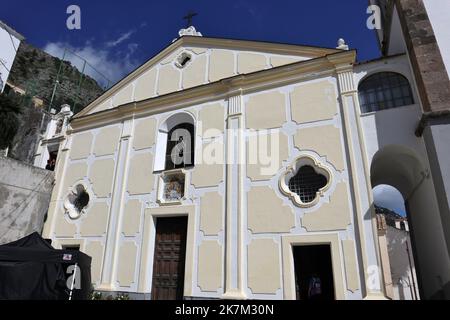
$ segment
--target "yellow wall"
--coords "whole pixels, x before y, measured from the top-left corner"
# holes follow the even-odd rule
[[[225,131],[227,124],[227,99],[196,105],[183,108],[195,116],[196,121],[196,161],[212,149],[220,150],[218,158],[222,163],[197,163],[194,168],[185,170],[189,183],[185,199],[177,206],[162,206],[158,202],[159,173],[153,171],[154,167],[158,129],[163,120],[177,111],[168,111],[143,117],[131,117],[109,126],[90,129],[70,135],[68,144],[61,148],[57,174],[57,181],[44,234],[60,242],[83,241],[84,250],[93,256],[93,280],[100,289],[149,293],[151,286],[151,272],[154,235],[154,219],[162,215],[189,215],[189,264],[186,268],[185,296],[222,297],[225,283],[226,182],[226,168],[223,163],[226,158]],[[240,168],[244,186],[242,198],[245,243],[242,250],[246,267],[244,271],[244,293],[249,298],[292,298],[291,292],[286,292],[285,272],[292,278],[293,263],[284,244],[292,236],[295,244],[314,243],[309,237],[332,233],[333,260],[339,298],[345,298],[347,292],[356,292],[360,289],[355,244],[353,240],[351,192],[340,118],[336,84],[331,76],[323,79],[301,82],[244,94],[243,101],[242,127],[244,131],[243,152],[245,162]],[[125,102],[130,95],[143,99],[229,76],[239,72],[243,73],[291,62],[291,60],[251,53],[238,53],[225,50],[190,50],[195,60],[182,72],[171,64],[176,54],[160,62],[160,66],[145,73],[123,92],[112,100],[112,105]],[[307,155],[331,171],[330,186],[313,206],[301,209],[280,191],[279,180],[296,159]],[[264,165],[248,163],[254,154],[251,145],[252,138],[264,136],[276,138],[279,143],[276,162],[271,172],[263,174],[261,170]],[[85,214],[79,219],[74,221],[65,216],[63,203],[70,189],[82,181],[92,197]],[[350,239],[340,239],[343,233]]]

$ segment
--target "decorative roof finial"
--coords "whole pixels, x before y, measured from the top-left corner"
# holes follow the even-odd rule
[[[349,50],[349,46],[346,44],[344,39],[343,38],[339,38],[337,44],[339,46],[335,47],[338,49],[345,50]]]
[[[182,18],[188,21],[187,22],[186,28],[180,29],[178,35],[179,33],[179,37],[186,36],[202,36],[202,34],[196,30],[196,29],[192,24],[192,18],[197,15],[199,15],[197,13],[190,11],[187,15]],[[175,39],[171,42],[174,42],[178,39]]]
[[[200,36],[201,38],[202,34],[196,30],[194,26],[190,26],[190,27],[184,29],[180,29],[179,32],[179,37],[186,36]]]

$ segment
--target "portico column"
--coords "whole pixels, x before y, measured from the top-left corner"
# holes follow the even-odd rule
[[[243,135],[243,122],[242,118],[243,98],[240,92],[230,97],[228,101],[227,127],[226,140],[226,197],[225,256],[225,290],[223,298],[228,299],[244,299],[246,298],[243,288],[243,232],[242,228],[243,224],[243,201],[242,197],[243,193],[243,166],[245,161]]]

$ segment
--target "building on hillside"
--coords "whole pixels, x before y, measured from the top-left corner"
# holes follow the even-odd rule
[[[14,159],[8,158],[8,147],[4,150],[0,150],[0,245],[13,241],[35,232],[41,233],[43,228],[44,222],[47,212],[53,186],[54,177],[53,172],[49,172]],[[24,37],[0,20],[0,94],[5,95],[11,92],[23,95],[25,90],[11,84],[8,80],[13,63],[16,57],[17,51]],[[33,105],[39,109],[42,105],[42,100],[36,97],[32,99]],[[27,148],[27,152],[34,153],[34,144],[32,148]],[[29,118],[23,117],[26,123]]]
[[[386,209],[376,207],[377,217],[378,239],[380,248],[380,252],[385,282],[385,293],[388,298],[395,300],[419,300],[420,298],[413,254],[411,247],[411,242],[408,222],[406,218]]]
[[[57,115],[54,109],[51,110],[46,128],[42,135],[34,157],[34,166],[47,169],[47,170],[54,171],[55,167],[61,140],[62,140],[67,129],[70,119],[73,115],[70,105],[62,105]]]
[[[380,184],[395,185],[404,195],[411,221],[420,295],[426,299],[450,297],[446,285],[450,280],[450,263],[446,241],[445,217],[441,210],[438,183],[424,136],[414,135],[425,109],[409,54],[405,52],[362,63],[356,63],[356,54],[340,39],[337,48],[322,48],[309,46],[201,37],[192,26],[180,31],[180,37],[73,117],[60,138],[56,169],[56,180],[44,233],[56,247],[76,247],[92,256],[92,278],[97,291],[128,292],[140,298],[163,299],[311,299],[310,284],[320,278],[322,299],[386,299],[384,272],[380,254],[372,188]]]
[[[0,20],[0,93],[2,93],[4,89],[8,79],[9,74],[11,69],[20,44],[24,39],[24,37],[7,25]]]
[[[26,90],[20,87],[15,85],[8,81],[5,85],[4,90],[4,94],[8,94],[12,92],[14,93],[22,96],[26,95]],[[32,102],[32,106],[36,108],[43,108],[44,104],[44,100],[36,96],[32,96],[34,97],[30,97]]]

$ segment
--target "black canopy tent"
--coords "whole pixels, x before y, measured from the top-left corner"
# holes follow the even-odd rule
[[[77,284],[79,281],[70,281],[74,278],[67,279],[76,271],[75,277],[80,279],[79,286],[76,285],[73,289],[72,299],[88,299],[91,287],[91,276],[90,272],[91,262],[91,257],[79,251],[54,249],[49,242],[44,239],[37,232],[13,242],[0,246],[0,299],[37,299],[46,300],[69,299],[72,283]],[[67,272],[69,267],[76,265],[77,267],[71,267],[72,270],[69,275]]]

